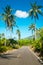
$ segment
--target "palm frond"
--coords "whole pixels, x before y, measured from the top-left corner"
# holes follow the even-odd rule
[[[30,15],[32,20],[34,18],[39,19],[38,14],[43,15],[43,12],[39,9],[42,8],[43,8],[43,6],[37,5],[36,2],[33,4],[31,2],[31,7],[32,7],[29,12],[29,17]]]
[[[38,13],[41,15],[43,15],[42,11],[40,10],[38,10]]]
[[[43,8],[43,6],[40,5],[36,7],[38,7],[38,9]]]

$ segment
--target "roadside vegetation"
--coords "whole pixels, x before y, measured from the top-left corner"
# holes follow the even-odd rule
[[[11,39],[0,38],[0,53],[3,52],[7,52],[5,51],[13,49],[17,49],[21,46],[19,46],[17,40]],[[6,47],[5,44],[5,40],[6,42]],[[0,33],[0,35],[1,35],[1,34]]]

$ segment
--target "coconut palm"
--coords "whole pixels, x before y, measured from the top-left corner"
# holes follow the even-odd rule
[[[15,25],[15,19],[13,13],[12,15],[12,10],[10,6],[8,5],[3,9],[4,11],[4,13],[2,15],[4,20],[6,24],[8,29],[13,30],[13,26]]]
[[[33,33],[35,30],[35,26],[36,25],[32,24],[29,26],[29,30],[32,30],[32,36],[33,38]]]
[[[4,21],[6,24],[7,29],[10,29],[8,30],[13,31],[13,26],[15,26],[15,19],[13,13],[12,15],[12,10],[10,6],[8,5],[3,9],[4,13],[2,14]]]
[[[43,15],[42,11],[41,10],[41,9],[43,6],[37,5],[36,6],[36,2],[32,4],[31,3],[31,8],[29,12],[29,16],[31,16],[32,20],[34,17],[35,29],[35,40],[36,38],[36,19],[39,19],[38,14]]]
[[[20,41],[21,34],[20,36],[20,31],[21,30],[17,29],[16,34],[18,34],[18,38]]]

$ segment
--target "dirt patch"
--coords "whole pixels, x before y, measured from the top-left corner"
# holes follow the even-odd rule
[[[5,52],[1,53],[0,54],[4,54],[11,53],[17,50],[18,49],[11,49],[13,50],[9,50]]]

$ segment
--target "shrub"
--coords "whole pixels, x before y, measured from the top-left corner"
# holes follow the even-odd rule
[[[12,44],[18,44],[17,40],[11,39],[9,39],[10,44],[14,45]]]
[[[31,44],[29,39],[22,39],[18,41],[19,45],[22,46],[27,46]]]
[[[0,52],[6,52],[8,48],[5,46],[1,46],[0,48]]]
[[[18,44],[14,45],[16,44],[12,45],[12,48],[17,49],[20,47]]]
[[[40,39],[36,39],[38,40],[35,40],[33,46],[35,47],[35,51],[40,51],[41,47],[40,46]]]
[[[35,45],[35,51],[40,51],[40,45],[41,44],[37,43]]]

